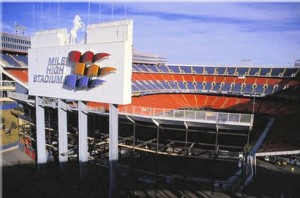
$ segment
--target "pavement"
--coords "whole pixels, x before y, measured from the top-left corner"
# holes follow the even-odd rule
[[[13,147],[12,148],[0,151],[0,163],[1,167],[10,166],[20,165],[27,164],[33,164],[35,163],[34,160],[33,160],[23,152],[24,151],[19,150],[17,146]]]
[[[5,174],[3,180],[4,184],[4,193],[6,198],[31,197],[57,197],[57,198],[64,197],[63,195],[69,195],[74,198],[84,197],[86,198],[98,197],[99,188],[104,196],[99,197],[107,197],[108,186],[107,181],[107,172],[101,172],[98,166],[92,176],[85,178],[79,178],[69,175],[62,177],[56,175],[51,168],[49,173],[44,173],[42,177],[36,174],[36,169],[28,166],[17,166],[20,165],[26,165],[30,164],[34,165],[34,161],[22,151],[15,147],[4,151],[0,151],[0,164]],[[264,197],[268,198],[277,197],[290,197],[295,198],[300,196],[300,167],[295,167],[294,173],[291,173],[291,166],[282,167],[276,166],[268,162],[257,160],[257,173],[253,181],[240,197],[247,198],[259,198]],[[172,186],[167,187],[151,185],[134,184],[134,189],[129,190],[135,194],[127,196],[123,194],[121,197],[141,197],[181,198],[223,198],[236,197],[234,192],[211,192],[211,188],[204,188],[201,184],[197,187],[187,186],[178,187]],[[124,178],[124,181],[119,180],[123,185],[129,182],[128,178]],[[34,191],[31,189],[37,189]]]

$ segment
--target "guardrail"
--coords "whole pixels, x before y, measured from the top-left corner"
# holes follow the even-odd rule
[[[24,101],[33,101],[33,102],[35,101],[28,98],[30,97],[26,94],[24,94],[13,92],[6,92],[8,93],[8,97],[14,99],[16,99]]]
[[[264,152],[259,152],[255,154],[256,157],[269,156],[273,156],[288,155],[295,155],[300,154],[300,150],[292,150],[288,151],[280,151]]]
[[[231,113],[199,110],[180,110],[172,109],[156,108],[136,106],[126,105],[119,108],[119,112],[122,114],[133,115],[137,115],[143,117],[150,117],[161,118],[186,121],[197,121],[195,122],[203,121],[207,122],[220,124],[225,123],[223,124],[228,124],[232,123],[233,124],[238,123],[242,125],[248,125],[252,126],[254,117],[253,113],[251,114]],[[27,94],[22,94],[14,92],[8,92],[8,97],[16,99],[26,101],[30,100]],[[90,107],[86,107],[86,111],[102,112],[106,111],[104,107],[96,107],[98,108]],[[55,103],[54,107],[57,107],[56,101],[48,101],[46,102]],[[51,104],[46,103],[49,105]],[[77,109],[77,107],[74,108]]]
[[[5,87],[15,87],[15,83],[16,82],[7,80],[3,80],[2,79],[1,84],[0,86]]]
[[[135,106],[124,106],[126,107],[120,109],[120,113],[150,117],[154,117],[174,119],[178,119],[186,121],[191,120],[202,120],[214,122],[221,124],[222,123],[246,123],[244,124],[251,123],[252,126],[253,120],[253,114],[230,113],[210,111],[206,111],[184,110],[177,110],[171,109],[155,108]]]

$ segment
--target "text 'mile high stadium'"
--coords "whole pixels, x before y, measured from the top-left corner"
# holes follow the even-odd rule
[[[1,95],[3,104],[13,101],[17,102],[17,108],[11,111],[18,119],[19,149],[23,151],[39,164],[55,163],[61,165],[59,170],[64,171],[65,163],[78,163],[80,176],[85,176],[87,163],[113,168],[112,161],[117,163],[116,174],[128,176],[134,171],[134,180],[151,184],[174,184],[184,182],[204,183],[212,186],[212,191],[227,191],[234,188],[239,193],[251,183],[256,173],[256,157],[275,156],[298,156],[300,152],[299,119],[300,101],[300,69],[295,63],[295,67],[236,66],[177,65],[168,63],[166,58],[155,55],[143,54],[132,49],[132,20],[124,20],[105,23],[88,25],[84,39],[80,43],[65,29],[46,30],[36,33],[31,39],[23,36],[2,33],[1,40],[2,48],[1,69]],[[299,165],[299,157],[293,163]]]

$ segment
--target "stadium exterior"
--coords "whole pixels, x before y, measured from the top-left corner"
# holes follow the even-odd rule
[[[1,77],[10,78],[15,84],[15,92],[8,91],[8,97],[18,102],[18,110],[13,112],[19,119],[19,148],[34,159],[39,164],[51,162],[63,163],[73,161],[82,163],[88,162],[109,167],[112,159],[117,160],[119,172],[127,174],[134,158],[136,171],[140,173],[136,180],[151,183],[165,182],[170,183],[182,180],[211,184],[213,190],[225,190],[238,186],[241,191],[251,182],[255,174],[256,156],[284,155],[299,154],[300,146],[294,133],[284,141],[269,142],[265,139],[275,123],[277,115],[297,115],[299,108],[299,67],[250,67],[230,66],[226,67],[194,65],[169,65],[164,57],[146,55],[133,52],[128,53],[132,62],[127,69],[132,71],[123,78],[131,77],[130,88],[120,85],[124,92],[130,90],[130,101],[124,98],[111,104],[107,104],[115,100],[112,96],[117,95],[111,87],[104,92],[111,97],[99,100],[95,91],[89,97],[73,95],[69,98],[67,92],[50,93],[47,87],[35,87],[30,84],[33,76],[24,65],[30,68],[37,55],[27,58],[27,54],[7,50],[2,52],[1,67]],[[31,52],[39,53],[36,46],[53,47],[58,51],[65,46],[86,52],[97,47],[86,44],[55,43],[51,46],[42,42],[42,37],[36,37]],[[62,38],[60,29],[35,34],[45,36],[53,35]],[[117,24],[124,24],[124,22],[115,22],[114,25],[108,24],[105,28],[112,26],[114,31]],[[104,80],[113,81],[114,73]],[[84,175],[84,170],[81,166],[79,174]],[[118,137],[112,137],[112,131],[116,132]],[[61,57],[55,53],[48,57]],[[176,163],[187,166],[177,168]],[[120,66],[112,65],[117,67],[117,71],[121,70]],[[98,40],[95,34],[91,39]],[[111,154],[115,148],[114,159]],[[78,91],[81,95],[88,92]],[[113,60],[113,51],[109,60]],[[68,74],[72,72],[63,70]],[[200,167],[207,163],[205,167]]]

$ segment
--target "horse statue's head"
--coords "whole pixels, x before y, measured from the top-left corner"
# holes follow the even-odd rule
[[[79,15],[76,15],[74,18],[73,22],[74,24],[74,29],[78,29],[76,30],[81,29],[82,29],[83,32],[84,30],[84,24],[81,19]]]

